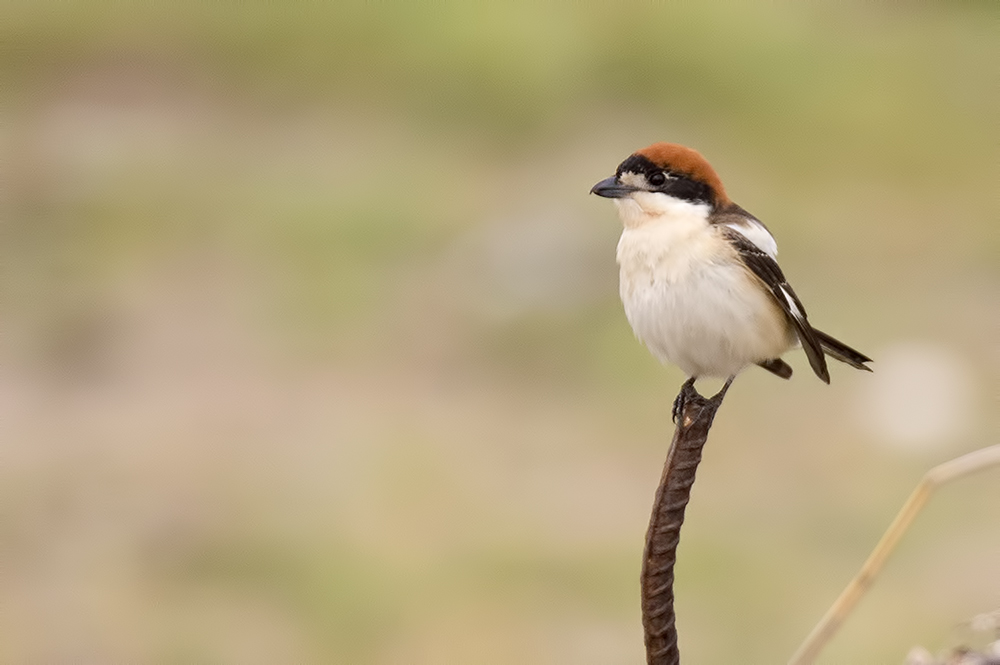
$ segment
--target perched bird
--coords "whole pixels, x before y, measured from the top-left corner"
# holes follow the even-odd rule
[[[675,364],[689,376],[687,386],[700,376],[726,378],[728,384],[742,369],[755,364],[787,380],[793,370],[780,356],[800,343],[815,374],[827,384],[830,380],[825,354],[864,371],[872,359],[811,326],[803,306],[776,263],[777,243],[762,222],[729,199],[718,175],[699,152],[678,144],[656,143],[629,156],[618,167],[615,175],[596,184],[590,192],[614,200],[624,228],[616,251],[620,269],[620,293],[626,315],[637,337],[663,362]],[[675,420],[680,406],[675,402]]]

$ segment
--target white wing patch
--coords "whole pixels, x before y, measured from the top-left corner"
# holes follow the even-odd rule
[[[804,317],[801,311],[795,303],[795,299],[791,296],[786,288],[782,284],[779,288],[789,307],[789,311],[798,321],[804,321]]]
[[[730,223],[725,225],[745,237],[762,251],[769,255],[772,259],[776,259],[777,255],[777,244],[773,237],[764,226],[755,220],[750,218],[745,218],[740,224]]]

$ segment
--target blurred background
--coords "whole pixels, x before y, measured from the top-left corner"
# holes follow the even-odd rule
[[[859,3],[491,5],[483,3],[182,6],[14,2],[0,9],[0,204],[3,266],[0,407],[0,662],[632,664],[643,660],[637,581],[645,524],[672,431],[669,406],[684,376],[659,365],[633,337],[618,301],[614,247],[621,228],[611,204],[587,192],[634,150],[661,139],[693,145],[712,161],[734,199],[766,222],[779,240],[783,266],[818,326],[876,358],[874,375],[834,365],[832,386],[817,381],[798,352],[790,383],[752,369],[735,382],[706,449],[679,552],[677,599],[681,651],[690,663],[783,663],[849,580],[922,474],[935,463],[1000,440],[1000,159],[1000,17],[995,3]],[[1000,606],[1000,478],[994,469],[939,492],[821,663],[897,663],[915,643],[939,650],[962,640],[962,621]]]

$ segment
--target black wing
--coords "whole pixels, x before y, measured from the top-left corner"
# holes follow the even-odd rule
[[[829,373],[819,337],[808,322],[804,307],[785,278],[779,266],[773,258],[736,230],[727,225],[720,229],[730,243],[735,248],[746,265],[771,291],[776,301],[786,314],[794,326],[810,364],[816,375],[826,383],[830,382]]]

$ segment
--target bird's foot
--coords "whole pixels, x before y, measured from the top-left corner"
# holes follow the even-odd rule
[[[682,386],[672,405],[672,420],[675,424],[682,414],[689,392],[694,390],[694,384],[697,377],[692,377],[683,383]]]
[[[672,405],[672,421],[676,424],[683,413],[685,406],[692,397],[696,397],[700,399],[704,402],[705,398],[701,397],[694,385],[696,377],[691,377],[682,386]],[[716,408],[718,407],[736,376],[731,376],[725,383],[720,391],[707,401],[716,402]]]
[[[731,385],[736,377],[733,375],[728,378],[725,383],[721,390],[715,395],[711,398],[713,401],[717,401],[721,402]]]

